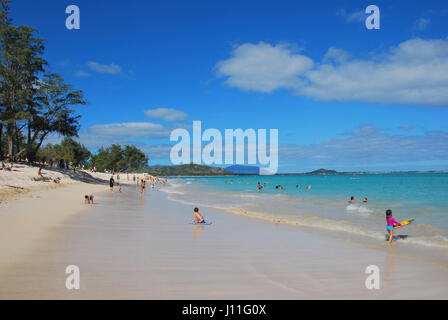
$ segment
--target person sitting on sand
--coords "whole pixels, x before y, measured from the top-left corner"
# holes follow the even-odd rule
[[[205,219],[204,218],[200,213],[198,208],[196,208],[198,207],[194,208],[194,224],[202,223],[206,223]]]
[[[43,180],[45,180],[45,178],[42,173],[42,166],[40,166],[38,172],[39,177]]]
[[[94,204],[94,197],[91,193],[90,195],[85,195],[85,204]]]
[[[355,200],[354,196],[351,196],[350,200],[348,202],[352,204],[354,204]]]
[[[394,226],[401,226],[401,224],[395,220],[392,216],[392,210],[388,209],[387,208],[386,213],[387,231],[389,235],[389,244],[391,244],[393,240]]]

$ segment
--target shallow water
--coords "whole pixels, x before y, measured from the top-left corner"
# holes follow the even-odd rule
[[[384,239],[385,229],[385,209],[392,209],[395,218],[399,221],[414,218],[415,222],[408,226],[396,230],[396,234],[407,235],[405,243],[448,250],[448,174],[417,174],[368,174],[355,176],[347,175],[291,176],[248,176],[205,178],[187,178],[175,180],[165,191],[176,195],[175,200],[194,205],[204,205],[265,219],[280,219],[284,222],[306,227],[318,228],[365,236],[378,239]],[[257,181],[265,186],[262,192],[257,192]],[[349,205],[348,201],[351,196],[355,196],[355,203]],[[275,185],[281,185],[285,190],[276,189]],[[368,199],[367,203],[361,202],[364,197]],[[305,186],[311,186],[311,190],[306,190]]]

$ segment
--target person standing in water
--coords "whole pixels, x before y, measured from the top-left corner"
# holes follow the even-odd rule
[[[354,204],[355,200],[354,196],[351,196],[350,200],[348,202],[352,204]]]
[[[386,220],[387,226],[386,228],[389,235],[389,245],[391,244],[393,240],[394,228],[396,226],[401,226],[401,224],[395,220],[392,216],[392,210],[388,209],[386,211]]]
[[[140,184],[141,188],[141,194],[143,194],[145,190],[146,186],[146,181],[143,179],[142,179]]]
[[[110,192],[113,192],[113,190],[115,182],[113,176],[111,176],[110,181]]]

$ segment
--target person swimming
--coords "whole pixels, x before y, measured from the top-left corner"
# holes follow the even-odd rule
[[[401,226],[401,224],[395,220],[392,216],[392,210],[388,209],[386,211],[386,220],[387,226],[386,228],[389,235],[389,244],[391,244],[393,240],[394,227],[397,226]]]
[[[205,219],[204,218],[200,213],[198,208],[196,206],[194,209],[194,224],[202,223],[206,223]]]
[[[367,203],[367,198],[365,197],[364,196],[363,203]]]
[[[355,199],[354,196],[351,196],[350,200],[347,202],[353,204],[355,203]]]

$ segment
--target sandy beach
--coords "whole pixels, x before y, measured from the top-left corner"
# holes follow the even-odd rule
[[[448,299],[448,266],[442,258],[437,264],[397,245],[390,248],[384,243],[376,244],[351,241],[319,231],[274,223],[269,221],[229,213],[215,208],[201,207],[201,212],[214,223],[210,226],[196,226],[188,224],[192,219],[192,205],[171,200],[163,190],[149,190],[143,199],[135,185],[124,185],[122,194],[116,190],[110,195],[107,186],[89,184],[89,191],[96,193],[96,205],[83,205],[82,196],[88,184],[80,183],[51,190],[43,190],[31,197],[12,201],[0,209],[0,299]],[[365,270],[368,265],[377,265],[381,271],[381,289],[367,290],[365,284],[367,276]],[[66,276],[65,271],[68,264],[80,267],[80,290],[68,290],[65,286]]]

